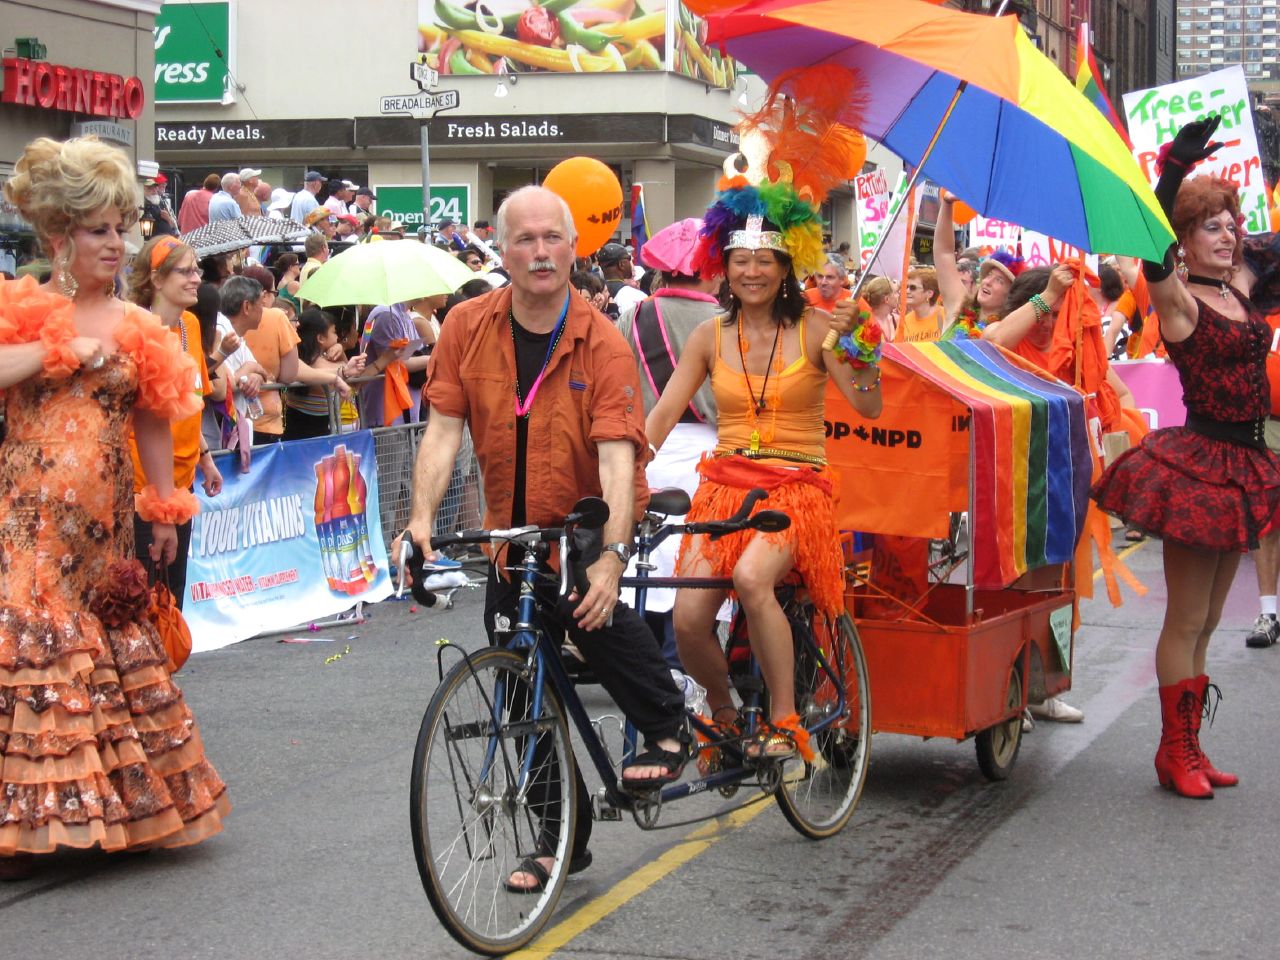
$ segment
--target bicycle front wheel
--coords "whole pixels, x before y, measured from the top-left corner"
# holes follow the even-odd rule
[[[857,631],[847,614],[833,620],[806,607],[803,616],[792,622],[796,640],[796,706],[802,725],[811,730],[825,719],[838,719],[810,737],[815,757],[810,763],[797,758],[786,763],[776,798],[783,813],[795,829],[811,839],[823,839],[838,833],[850,819],[862,792],[870,757],[870,702],[866,664]],[[844,714],[840,715],[840,692],[832,676],[842,679],[845,699]],[[814,643],[805,642],[806,632]]]
[[[561,702],[554,688],[541,687],[541,710],[534,712],[534,684],[524,655],[493,647],[455,665],[439,686],[424,715],[415,751],[411,777],[411,824],[414,852],[424,889],[439,920],[459,943],[476,952],[497,955],[519,949],[535,937],[552,915],[564,884],[577,815],[573,756]],[[528,890],[532,874],[523,873],[519,891],[509,886],[513,873],[524,870],[533,856],[551,858],[545,881]]]

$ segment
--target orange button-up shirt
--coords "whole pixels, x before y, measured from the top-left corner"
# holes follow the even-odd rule
[[[649,500],[643,462],[647,450],[637,368],[629,347],[614,325],[582,298],[571,292],[564,330],[530,411],[525,469],[525,522],[547,527],[559,524],[581,496],[602,495],[597,442],[629,440],[636,449],[635,481],[636,519],[640,518]],[[449,313],[431,357],[425,393],[433,411],[467,420],[482,474],[486,504],[485,526],[498,527],[511,524],[516,453],[515,404],[516,362],[508,315],[513,300],[510,286],[457,305]]]

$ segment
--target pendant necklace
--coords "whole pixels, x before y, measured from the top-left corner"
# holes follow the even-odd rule
[[[766,406],[765,396],[770,375],[775,369],[778,373],[773,396],[769,404],[773,411],[769,435],[765,442],[772,443],[774,438],[780,391],[780,380],[782,372],[782,358],[778,351],[782,326],[780,323],[776,325],[775,336],[758,398],[755,394],[745,362],[745,355],[749,349],[745,339],[742,317],[739,313],[737,324],[738,344],[743,373],[748,390],[750,411],[754,430],[750,435],[750,448],[752,452],[758,452],[761,445],[761,439],[759,416]]]
[[[1215,279],[1199,275],[1189,273],[1185,278],[1186,283],[1194,283],[1211,287],[1215,286],[1219,287],[1219,295],[1224,300],[1229,299],[1229,286],[1226,280],[1220,279]]]

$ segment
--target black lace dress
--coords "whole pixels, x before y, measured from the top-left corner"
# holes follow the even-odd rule
[[[1151,431],[1138,446],[1124,452],[1096,483],[1091,494],[1102,509],[1149,535],[1190,547],[1216,551],[1241,551],[1256,548],[1259,534],[1280,507],[1280,463],[1267,449],[1241,440],[1209,436],[1188,427],[1173,427]],[[1224,432],[1247,433],[1245,425],[1264,419],[1270,411],[1265,366],[1270,330],[1251,302],[1236,292],[1248,313],[1246,322],[1234,322],[1200,300],[1197,327],[1185,341],[1166,344],[1168,354],[1178,371],[1189,416],[1228,425]]]

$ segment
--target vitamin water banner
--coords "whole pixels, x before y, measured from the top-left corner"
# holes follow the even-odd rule
[[[226,454],[218,460],[225,487],[216,498],[207,498],[196,484],[201,510],[193,524],[183,613],[191,629],[194,651],[212,650],[271,630],[278,630],[341,613],[360,601],[380,601],[392,592],[379,516],[378,484],[372,433],[365,431],[338,436],[274,444],[254,450],[250,473],[239,474],[236,454]]]

